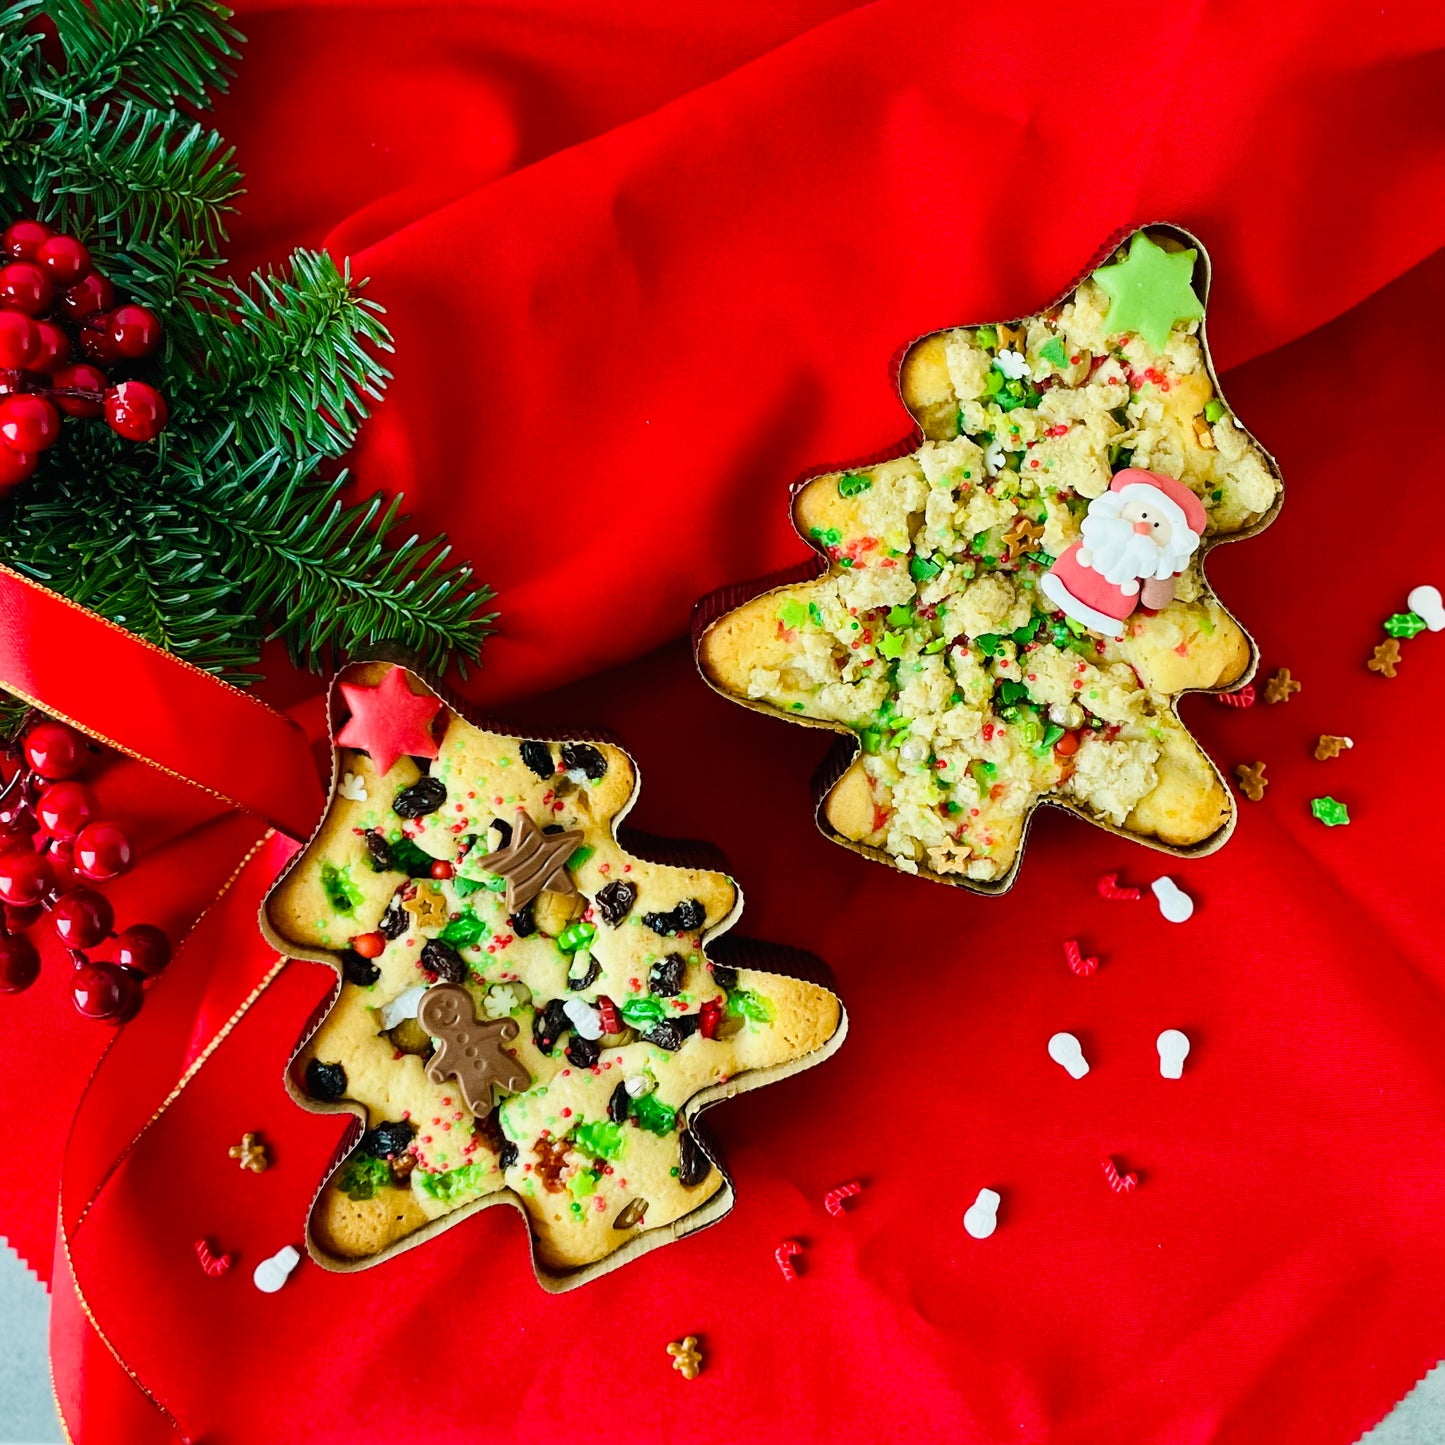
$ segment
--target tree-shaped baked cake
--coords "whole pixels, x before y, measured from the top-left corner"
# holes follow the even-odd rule
[[[312,1211],[307,1240],[319,1261],[340,1267],[373,1260],[493,1202],[512,1201],[528,1216],[540,1282],[557,1290],[586,1280],[602,1262],[634,1255],[712,1222],[731,1207],[731,1183],[692,1125],[705,1105],[821,1061],[843,1040],[844,1016],[836,996],[816,983],[710,959],[706,941],[732,924],[742,905],[737,885],[723,873],[644,861],[621,848],[614,834],[639,785],[633,760],[612,743],[519,738],[474,727],[405,667],[373,662],[347,667],[333,692],[338,753],[331,805],[317,833],[273,888],[262,909],[262,928],[281,951],[335,964],[340,990],[291,1065],[292,1090],[311,1108],[359,1114],[365,1132],[327,1181]]]
[[[1016,323],[961,327],[923,337],[903,356],[899,388],[923,435],[915,450],[880,463],[826,472],[801,485],[792,499],[795,526],[827,556],[821,575],[773,587],[718,615],[705,603],[697,636],[698,665],[713,687],[746,706],[855,735],[858,743],[819,804],[819,825],[839,842],[901,869],[992,893],[1013,882],[1030,813],[1047,801],[1152,846],[1191,856],[1220,846],[1233,826],[1233,802],[1222,777],[1176,716],[1180,693],[1236,687],[1254,671],[1255,648],[1206,583],[1202,558],[1214,543],[1255,533],[1274,518],[1281,494],[1277,468],[1221,400],[1202,332],[1208,266],[1192,237],[1167,226],[1136,233],[1059,303]]]

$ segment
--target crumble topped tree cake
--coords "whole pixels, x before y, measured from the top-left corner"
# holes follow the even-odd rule
[[[360,1114],[365,1126],[355,1150],[332,1172],[313,1208],[307,1240],[316,1258],[337,1268],[371,1261],[493,1202],[512,1201],[529,1218],[541,1282],[554,1290],[582,1282],[613,1256],[627,1258],[717,1220],[731,1205],[731,1183],[692,1125],[703,1106],[823,1060],[842,1040],[846,1021],[835,995],[815,983],[709,959],[705,941],[730,926],[742,908],[738,886],[723,873],[647,862],[624,851],[613,834],[637,792],[637,769],[625,751],[609,743],[515,738],[471,725],[403,667],[374,662],[345,668],[338,682],[343,723],[331,806],[319,830],[274,887],[262,909],[262,930],[283,953],[331,962],[341,975],[340,991],[292,1064],[292,1088],[309,1108]]]
[[[918,340],[903,358],[899,388],[924,437],[910,455],[815,476],[794,493],[794,523],[827,557],[820,576],[772,587],[738,606],[736,595],[703,603],[697,636],[698,666],[713,687],[746,706],[855,735],[859,743],[819,804],[819,824],[837,841],[898,868],[986,892],[1003,891],[1015,877],[1029,815],[1045,801],[1162,850],[1193,856],[1219,847],[1234,825],[1231,792],[1175,712],[1180,693],[1236,687],[1254,672],[1256,649],[1204,580],[1202,558],[1213,543],[1258,532],[1277,512],[1281,486],[1274,462],[1237,422],[1219,394],[1202,332],[1208,267],[1192,238],[1168,226],[1140,230],[1058,304],[1016,323],[953,328]]]

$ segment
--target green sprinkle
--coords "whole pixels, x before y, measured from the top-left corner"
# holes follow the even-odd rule
[[[944,637],[939,637],[926,645],[922,650],[923,654],[928,655],[936,654],[942,651],[947,645],[948,639]]]
[[[337,1183],[342,1192],[352,1201],[364,1201],[373,1198],[377,1190],[391,1181],[390,1168],[385,1160],[369,1156],[361,1156],[348,1161],[338,1176]]]
[[[1218,399],[1213,399],[1205,404],[1204,415],[1207,422],[1211,424],[1218,422],[1225,414],[1224,404]]]
[[[907,627],[913,625],[916,620],[911,604],[903,604],[894,607],[890,610],[887,620],[890,627]]]
[[[1348,824],[1350,820],[1346,805],[1329,796],[1311,799],[1311,811],[1314,817],[1325,825],[1331,827]]]
[[[443,1203],[452,1203],[467,1195],[478,1192],[485,1181],[485,1173],[482,1165],[469,1163],[452,1170],[434,1173],[418,1170],[413,1172],[413,1177],[421,1189],[435,1199]]]
[[[983,634],[975,639],[985,656],[995,656],[1005,640],[1004,636],[992,634]]]
[[[916,555],[910,559],[909,568],[910,575],[917,581],[922,582],[929,580],[938,575],[942,570],[942,565],[934,560]]]
[[[1057,337],[1053,337],[1039,349],[1039,355],[1061,368],[1067,364],[1067,357],[1061,340]]]
[[[1002,702],[1007,705],[1026,700],[1028,696],[1028,688],[1024,682],[1011,680],[1003,680],[998,687],[998,693]]]
[[[466,897],[487,887],[486,882],[457,876],[453,878],[452,883],[453,889],[458,897]]]
[[[589,845],[581,845],[570,854],[566,862],[566,868],[573,870],[578,869],[590,859],[595,853],[595,848]]]
[[[1216,488],[1211,493],[1211,500],[1216,503],[1220,502],[1223,498],[1224,493],[1222,488]]]
[[[630,1112],[641,1127],[659,1136],[665,1135],[673,1130],[675,1121],[676,1109],[658,1100],[654,1092],[631,1101]]]
[[[873,727],[862,729],[859,735],[861,744],[864,752],[871,755],[876,755],[881,748],[883,738],[880,730]]]
[[[872,484],[871,479],[861,474],[849,472],[839,477],[837,487],[839,494],[844,497],[854,497],[871,488]]]
[[[430,877],[433,863],[438,860],[427,854],[409,838],[402,836],[390,841],[390,852],[394,867],[405,872],[411,877]]]
[[[623,1127],[610,1121],[601,1120],[583,1122],[576,1127],[573,1137],[580,1148],[593,1157],[614,1161],[621,1157],[625,1141]]]
[[[1426,627],[1424,619],[1412,611],[1406,613],[1394,614],[1387,619],[1383,625],[1386,632],[1393,638],[1412,638]]]
[[[639,997],[626,1000],[620,1008],[626,1022],[636,1028],[660,1021],[664,1016],[664,1009],[659,1001],[651,997]]]
[[[329,862],[324,862],[321,867],[320,876],[322,888],[333,909],[339,913],[350,914],[363,897],[361,891],[350,879],[348,866],[339,867]]]
[[[450,920],[437,936],[442,941],[464,947],[476,946],[489,931],[489,926],[481,919],[476,916],[471,909],[467,907],[457,918]]]
[[[896,633],[885,633],[876,644],[879,654],[890,659],[900,659],[904,652],[905,646],[904,639]]]
[[[998,335],[996,327],[992,325],[978,327],[975,333],[975,341],[977,345],[992,350],[998,347]]]
[[[766,999],[761,995],[751,990],[737,988],[728,995],[727,1011],[730,1015],[745,1017],[757,1023],[769,1023],[772,1018],[772,1010]]]
[[[595,925],[581,921],[575,921],[568,924],[557,937],[557,942],[560,948],[569,953],[573,953],[590,945],[596,935]]]
[[[783,601],[776,614],[777,618],[786,629],[792,630],[800,627],[809,620],[807,607],[799,600],[790,598]]]
[[[789,705],[791,710],[800,712],[805,710],[805,705],[801,702],[794,702]]]
[[[836,546],[841,540],[842,534],[837,528],[824,529],[815,527],[810,530],[810,537],[821,542],[826,546]]]
[[[810,602],[806,605],[809,619],[815,626],[821,627],[823,624],[822,612],[816,603]]]

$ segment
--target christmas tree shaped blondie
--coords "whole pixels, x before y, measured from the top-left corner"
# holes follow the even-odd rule
[[[1202,335],[1207,266],[1185,234],[1163,227],[1138,232],[1058,304],[1016,323],[953,328],[915,342],[902,361],[900,390],[924,437],[908,456],[815,476],[794,494],[794,523],[828,558],[821,576],[773,588],[708,621],[698,635],[698,665],[717,690],[753,708],[856,735],[860,746],[820,803],[820,823],[837,841],[902,869],[991,893],[1008,887],[1017,871],[1027,819],[1045,801],[1154,846],[1181,853],[1208,852],[1226,839],[1235,817],[1228,788],[1174,711],[1180,693],[1237,686],[1254,670],[1254,647],[1205,582],[1200,562],[1212,543],[1258,531],[1278,510],[1279,473],[1220,398]]]
[[[704,1105],[822,1060],[842,1041],[845,1020],[836,996],[817,984],[709,959],[705,940],[731,925],[742,905],[736,884],[720,872],[650,863],[625,852],[613,835],[639,784],[632,759],[613,744],[516,738],[472,726],[402,667],[368,663],[347,668],[338,684],[344,714],[332,804],[318,832],[273,889],[262,910],[262,927],[282,951],[332,962],[343,977],[334,1003],[293,1062],[293,1086],[310,1107],[361,1114],[366,1127],[354,1152],[332,1173],[313,1209],[308,1242],[323,1263],[371,1260],[438,1222],[505,1199],[521,1207],[531,1224],[540,1279],[552,1289],[583,1281],[598,1262],[664,1243],[720,1217],[731,1204],[731,1184],[691,1126]]]

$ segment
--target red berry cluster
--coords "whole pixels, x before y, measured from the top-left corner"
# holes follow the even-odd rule
[[[118,877],[131,866],[131,841],[116,823],[98,818],[96,800],[88,787],[73,778],[86,764],[89,745],[79,734],[61,723],[46,719],[29,726],[20,749],[23,760],[0,797],[0,993],[19,992],[34,983],[40,971],[40,956],[25,932],[44,915],[76,963],[71,996],[82,1015],[117,1024],[131,1018],[141,1005],[143,982],[159,973],[170,960],[170,943],[162,930],[150,924],[133,925],[115,934],[112,904],[94,885]],[[85,952],[113,938],[114,960],[91,960]]]
[[[81,418],[101,416],[121,436],[138,443],[153,440],[166,424],[167,405],[159,390],[142,380],[128,379],[113,383],[103,367],[120,367],[148,356],[162,340],[160,320],[147,308],[132,304],[115,305],[115,286],[93,265],[88,250],[77,238],[57,233],[39,221],[22,219],[9,224],[0,240],[5,264],[0,265],[0,470],[0,494],[29,477],[38,465],[38,454],[54,445],[60,436],[61,414]]]

